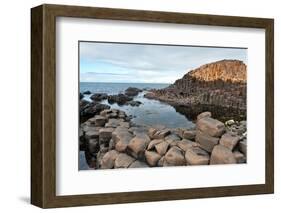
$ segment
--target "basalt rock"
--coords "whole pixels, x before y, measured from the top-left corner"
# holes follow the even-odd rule
[[[129,96],[134,96],[138,95],[139,92],[142,92],[142,90],[134,87],[130,87],[125,90],[125,94]]]

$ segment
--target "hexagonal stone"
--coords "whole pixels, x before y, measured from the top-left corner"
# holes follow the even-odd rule
[[[173,166],[178,166],[185,165],[186,163],[185,158],[181,149],[175,146],[171,147],[165,155],[165,161],[168,165]]]
[[[114,164],[114,168],[128,168],[135,160],[135,159],[128,155],[124,153],[120,153],[115,160]]]
[[[204,150],[198,147],[194,147],[187,149],[185,154],[185,158],[187,162],[187,164],[192,165],[205,165],[209,164],[209,160],[210,158],[208,153]]]
[[[211,154],[210,164],[234,164],[236,163],[236,159],[234,155],[229,149],[222,145],[216,145],[213,150]]]
[[[197,121],[197,128],[204,133],[210,136],[215,137],[220,137],[225,131],[225,127],[224,123],[221,122],[217,120],[210,117],[204,117]]]
[[[212,151],[215,145],[216,146],[219,142],[219,138],[209,136],[209,135],[202,133],[204,132],[198,131],[197,130],[196,139],[195,137],[196,142],[198,142],[203,149],[209,152],[213,152]]]
[[[162,156],[157,153],[153,151],[145,151],[145,155],[146,161],[150,166],[156,166],[161,157]]]
[[[231,150],[233,150],[234,146],[235,147],[239,140],[239,136],[236,135],[236,136],[229,133],[225,133],[227,134],[223,134],[219,142],[222,146],[223,145]]]

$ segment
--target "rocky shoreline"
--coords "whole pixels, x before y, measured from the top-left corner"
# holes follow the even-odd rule
[[[246,121],[237,122],[231,119],[225,123],[213,118],[210,112],[204,112],[198,115],[196,121],[196,127],[192,129],[178,128],[167,128],[161,125],[149,126],[137,126],[131,123],[131,119],[124,111],[102,107],[97,107],[92,112],[93,116],[80,124],[79,135],[79,139],[80,151],[84,151],[87,163],[91,169],[106,169],[129,168],[155,167],[176,166],[201,165],[226,164],[246,163],[247,149],[247,144]]]
[[[203,111],[211,111],[214,117],[224,121],[233,118],[237,120],[246,120],[246,66],[242,61],[236,60],[224,60],[204,65],[194,70],[190,71],[180,79],[176,80],[175,83],[164,89],[154,89],[149,91],[145,96],[146,98],[159,100],[168,103],[194,120],[196,119],[196,115]]]

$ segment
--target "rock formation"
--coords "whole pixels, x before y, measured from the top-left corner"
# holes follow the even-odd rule
[[[204,165],[215,164],[223,164],[246,163],[246,158],[247,146],[246,125],[246,121],[237,122],[230,120],[224,124],[220,121],[213,118],[210,112],[204,112],[198,115],[196,121],[196,127],[193,129],[185,129],[181,128],[169,129],[164,126],[133,126],[125,112],[115,109],[106,109],[80,125],[80,150],[85,152],[85,157],[90,168],[95,169],[133,168],[152,167]]]
[[[179,111],[188,111],[184,114],[198,114],[204,111],[211,111],[215,117],[221,117],[217,114],[224,114],[231,113],[241,116],[241,119],[245,119],[246,115],[246,78],[247,80],[246,71],[247,67],[242,61],[236,60],[224,60],[204,65],[196,69],[190,71],[180,79],[176,80],[175,83],[164,89],[157,90],[153,89],[144,96],[148,98],[158,99],[179,107]],[[186,107],[190,109],[190,110],[184,108]]]

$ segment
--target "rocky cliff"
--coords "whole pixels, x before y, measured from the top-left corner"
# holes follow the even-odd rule
[[[196,69],[190,71],[181,78],[175,81],[175,83],[164,89],[158,90],[153,90],[146,94],[146,98],[152,98],[161,100],[177,106],[181,106],[181,109],[188,110],[187,108],[182,108],[182,106],[188,106],[188,108],[194,110],[196,107],[197,111],[193,113],[197,115],[201,111],[211,111],[215,116],[221,113],[231,113],[236,114],[245,118],[246,114],[246,90],[247,68],[243,62],[238,60],[223,60],[207,64],[206,64]]]

